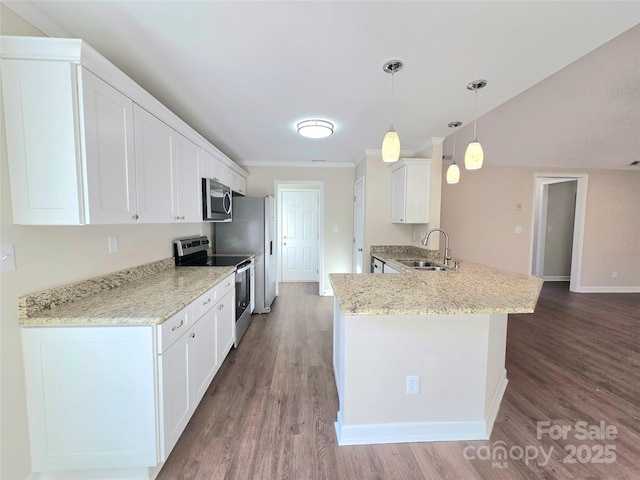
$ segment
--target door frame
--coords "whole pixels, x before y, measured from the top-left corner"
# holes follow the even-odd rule
[[[583,251],[584,228],[585,224],[588,176],[587,174],[568,174],[554,173],[550,174],[536,173],[534,177],[532,226],[531,230],[532,234],[529,263],[531,270],[531,275],[541,277],[541,265],[544,258],[544,251],[546,232],[546,220],[547,198],[545,192],[550,184],[572,181],[577,181],[576,202],[574,216],[574,227],[571,266],[570,283],[569,290],[573,292],[582,292],[581,278]]]
[[[357,207],[356,195],[358,184],[362,184],[363,197],[362,206],[362,223],[361,227],[362,233],[362,242],[361,248],[364,249],[364,227],[366,206],[365,203],[365,196],[366,190],[365,177],[361,175],[354,183],[354,205],[353,209],[354,227],[353,257],[353,264],[352,269],[353,273],[357,273],[357,250],[358,246],[356,242],[358,227],[357,220],[358,216],[356,215]],[[362,253],[362,273],[364,273],[364,250]]]
[[[277,276],[278,282],[281,282],[281,258],[282,253],[281,248],[282,243],[281,212],[282,199],[281,197],[282,191],[290,190],[310,190],[318,192],[318,214],[317,218],[318,246],[317,264],[319,291],[320,296],[330,295],[323,289],[324,279],[324,181],[318,181],[274,180],[274,189],[277,206],[276,210],[277,248],[278,259],[277,272]]]

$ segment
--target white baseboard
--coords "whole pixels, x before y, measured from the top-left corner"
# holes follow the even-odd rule
[[[330,296],[330,297],[334,296],[334,293],[332,289],[323,289],[322,294],[322,296]]]
[[[338,420],[335,424],[337,438],[339,446],[349,445],[422,442],[471,440],[487,440],[487,425],[485,421],[435,422],[423,422],[353,425],[342,425],[340,412]]]
[[[640,286],[591,286],[589,287],[581,286],[574,290],[578,293],[640,293]]]
[[[571,277],[569,276],[544,276],[541,278],[545,281],[570,281]]]
[[[508,379],[506,377],[506,368],[502,374],[491,400],[485,413],[487,430],[486,433],[486,438],[490,438],[493,426],[498,413],[500,405],[508,383]]]

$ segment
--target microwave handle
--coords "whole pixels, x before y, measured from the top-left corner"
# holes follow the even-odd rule
[[[271,239],[270,244],[270,255],[273,255],[273,242]]]

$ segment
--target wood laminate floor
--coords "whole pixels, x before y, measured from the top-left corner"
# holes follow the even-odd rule
[[[162,480],[266,480],[277,479],[310,480],[509,479],[556,479],[619,480],[640,478],[640,294],[570,294],[567,283],[545,283],[535,314],[509,315],[506,365],[509,382],[490,440],[338,447],[334,427],[338,404],[332,369],[332,298],[317,296],[317,283],[282,284],[270,315],[254,315],[252,323],[238,349],[231,351],[157,479]]]

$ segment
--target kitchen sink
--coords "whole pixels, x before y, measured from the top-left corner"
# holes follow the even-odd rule
[[[437,266],[434,262],[419,260],[395,260],[398,262],[410,267],[428,267]]]
[[[399,260],[395,260],[404,265],[411,267],[415,270],[424,271],[450,271],[451,268],[429,261],[419,260]]]

